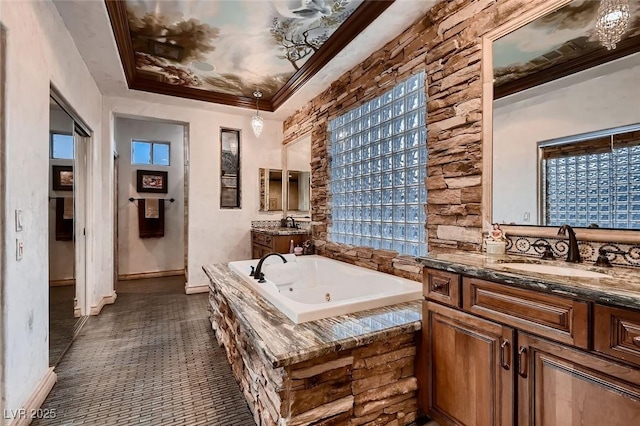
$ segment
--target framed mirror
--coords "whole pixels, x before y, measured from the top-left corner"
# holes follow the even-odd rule
[[[284,162],[286,169],[285,173],[286,179],[287,208],[285,212],[286,215],[294,214],[295,215],[306,216],[310,215],[311,183],[311,134],[302,137],[286,145],[283,152]]]
[[[640,139],[639,135],[640,110],[637,106],[637,82],[640,77],[640,0],[629,0],[629,20],[626,30],[614,48],[598,35],[595,23],[601,18],[600,2],[580,0],[558,0],[549,2],[485,36],[483,40],[483,98],[484,206],[484,225],[495,222],[511,225],[508,231],[514,235],[553,236],[560,224],[600,229],[584,229],[580,232],[596,240],[608,240],[613,229],[630,240],[640,240],[640,233],[630,230],[640,230]]]
[[[259,211],[263,212],[272,211],[283,211],[284,204],[283,189],[283,171],[280,169],[259,168],[259,176],[260,198]]]

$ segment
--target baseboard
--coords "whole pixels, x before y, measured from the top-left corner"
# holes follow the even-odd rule
[[[103,296],[100,300],[97,305],[91,306],[90,311],[90,315],[98,315],[101,311],[104,306],[108,304],[112,304],[116,301],[117,297],[115,290],[111,295],[107,296]]]
[[[209,285],[200,285],[190,286],[187,282],[185,285],[185,294],[189,295],[190,294],[194,294],[205,293],[209,292]]]
[[[38,383],[32,393],[15,416],[11,416],[11,412],[5,412],[5,416],[15,417],[9,423],[10,426],[25,426],[31,424],[31,414],[37,412],[55,384],[57,380],[57,376],[52,366],[47,371],[43,377]]]
[[[143,279],[154,278],[160,278],[178,276],[185,276],[185,272],[184,268],[179,270],[170,270],[166,271],[146,272],[140,273],[124,274],[118,275],[118,280],[122,281]]]
[[[67,286],[74,285],[75,283],[75,279],[71,278],[71,279],[51,280],[49,282],[49,286],[52,287]]]

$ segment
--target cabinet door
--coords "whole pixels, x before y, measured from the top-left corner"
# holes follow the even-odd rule
[[[428,413],[440,424],[479,426],[490,425],[514,425],[513,411],[514,399],[514,380],[512,362],[514,335],[513,329],[460,312],[432,302],[423,302],[423,348],[427,364],[426,373],[428,387],[423,407],[427,407]]]
[[[262,256],[262,251],[261,246],[260,246],[256,244],[252,244],[252,259],[260,259]]]
[[[533,336],[522,333],[518,335],[518,347],[516,368],[518,375],[518,425],[571,426],[590,426],[615,425],[626,426],[640,424],[640,370]]]

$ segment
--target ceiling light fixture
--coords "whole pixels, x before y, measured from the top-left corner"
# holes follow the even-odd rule
[[[258,106],[259,100],[262,96],[262,92],[258,90],[253,92],[253,95],[256,99],[256,112],[251,121],[252,128],[255,136],[258,137],[261,135],[263,128],[263,119],[260,115]]]
[[[627,29],[630,18],[630,10],[628,0],[602,0],[597,13],[597,18],[595,28],[601,44],[609,50],[615,49],[617,43],[621,41],[622,36]]]

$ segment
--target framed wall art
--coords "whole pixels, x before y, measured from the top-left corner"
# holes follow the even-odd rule
[[[142,193],[146,192],[149,193],[168,193],[168,173],[164,171],[137,170],[137,192]]]

